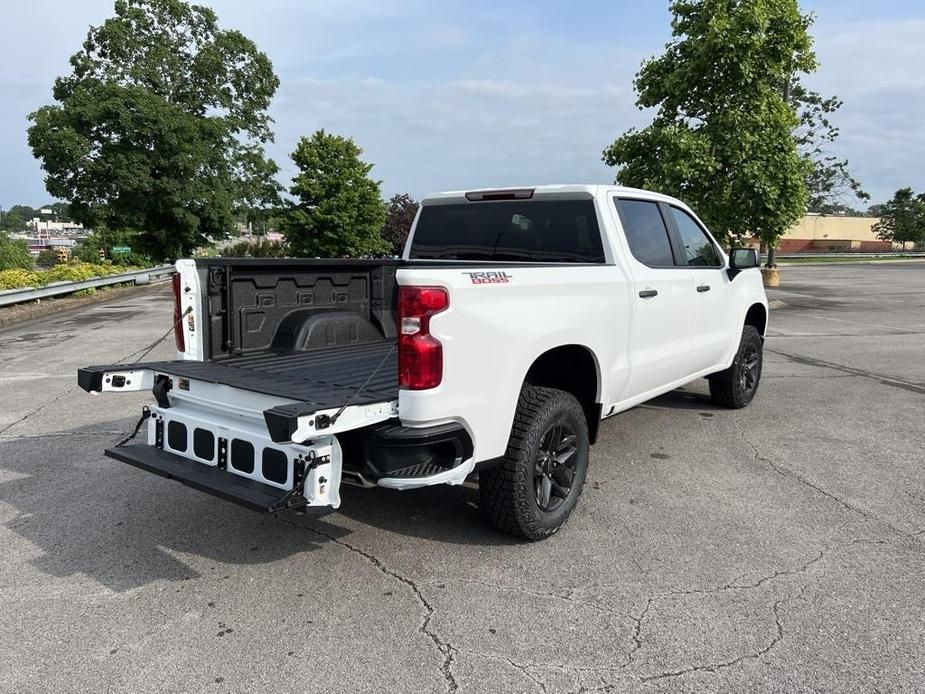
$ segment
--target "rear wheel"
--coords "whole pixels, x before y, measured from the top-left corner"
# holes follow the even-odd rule
[[[589,449],[588,429],[583,409],[573,395],[556,389],[527,386],[521,391],[508,448],[503,462],[493,469],[480,473],[479,486],[482,511],[495,526],[508,533],[531,540],[544,539],[561,528],[576,505],[586,477]]]
[[[749,404],[757,391],[761,376],[763,357],[763,344],[760,333],[753,325],[745,325],[742,334],[738,350],[731,366],[727,369],[708,377],[712,401],[721,406],[738,409]]]

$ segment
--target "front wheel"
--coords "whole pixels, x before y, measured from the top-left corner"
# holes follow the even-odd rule
[[[589,452],[589,437],[584,411],[573,395],[556,389],[526,386],[521,392],[506,455],[501,464],[480,474],[479,485],[481,510],[495,526],[507,533],[530,540],[544,539],[560,529],[576,505],[585,481]]]
[[[760,381],[763,359],[763,342],[760,334],[754,326],[745,324],[737,352],[732,365],[727,369],[708,377],[711,396],[714,403],[725,407],[737,409],[747,406],[754,397]]]

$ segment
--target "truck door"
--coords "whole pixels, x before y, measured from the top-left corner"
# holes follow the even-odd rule
[[[691,284],[689,292],[694,300],[692,340],[691,373],[698,372],[721,365],[738,339],[739,330],[734,326],[737,318],[730,280],[725,270],[725,262],[714,242],[695,218],[679,207],[669,205],[667,217],[679,248],[682,261],[691,270]]]
[[[634,303],[633,322],[630,328],[630,374],[625,398],[631,398],[649,392],[679,380],[690,373],[694,299],[691,293],[692,271],[676,262],[675,253],[670,240],[665,206],[657,201],[621,197],[614,200],[629,252],[628,262],[633,287],[630,300]]]

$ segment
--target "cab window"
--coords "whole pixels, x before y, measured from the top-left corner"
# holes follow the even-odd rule
[[[625,199],[616,199],[615,202],[629,247],[634,257],[643,264],[652,267],[669,267],[675,265],[667,228],[657,202]]]
[[[699,224],[687,213],[679,208],[670,206],[670,214],[677,229],[680,242],[683,248],[684,256],[687,265],[693,267],[721,267],[720,257],[713,243]]]

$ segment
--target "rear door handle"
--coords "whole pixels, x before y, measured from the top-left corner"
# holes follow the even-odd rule
[[[639,297],[644,298],[651,298],[657,296],[658,290],[648,289],[639,292]]]
[[[702,293],[710,291],[711,287],[710,285],[700,285],[696,287],[697,291],[697,292]]]

